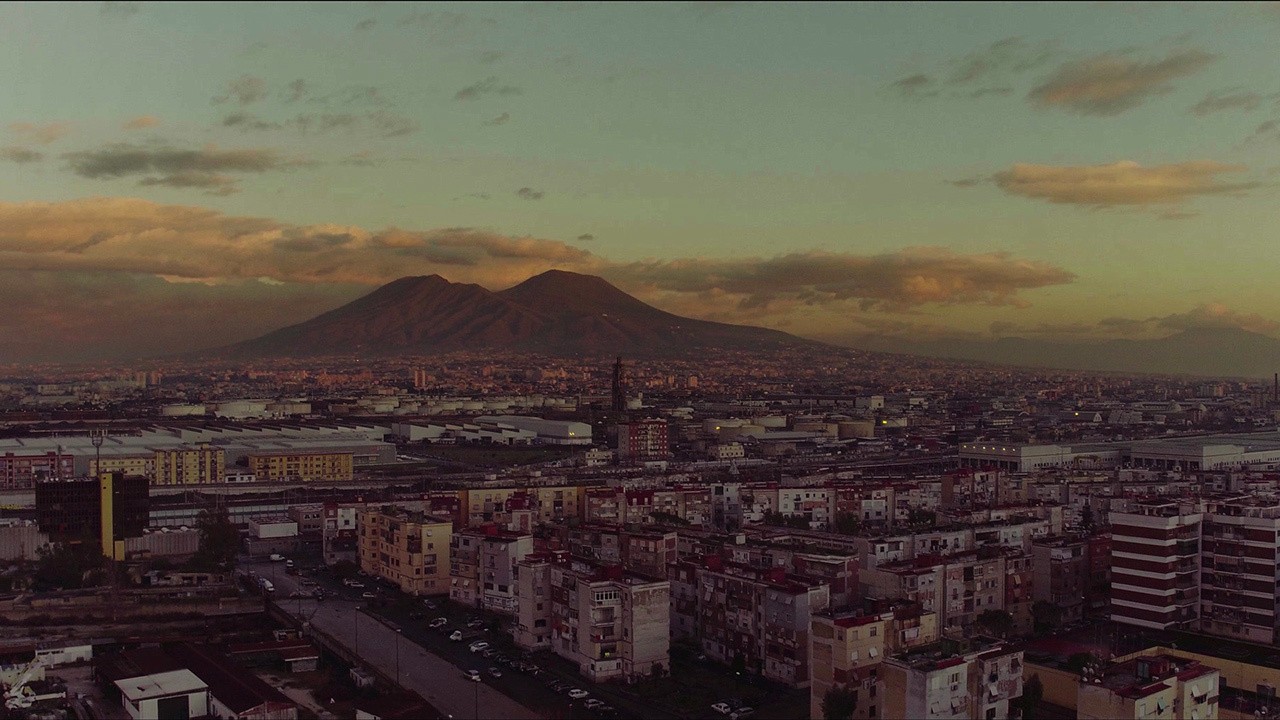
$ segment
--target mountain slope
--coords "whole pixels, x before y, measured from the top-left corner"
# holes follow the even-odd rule
[[[390,355],[490,349],[563,354],[624,353],[632,356],[681,354],[698,350],[762,350],[821,345],[777,331],[683,318],[645,304],[598,277],[551,270],[497,294],[474,284],[455,284],[437,276],[401,278],[343,306],[312,319],[224,349],[220,354],[236,357],[298,357],[353,354]]]

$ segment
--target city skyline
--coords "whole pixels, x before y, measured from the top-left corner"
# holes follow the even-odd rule
[[[1231,327],[1275,336],[1280,313],[1263,258],[1276,162],[1279,89],[1265,75],[1280,14],[1270,5],[770,5],[742,3],[695,5],[183,5],[107,3],[0,7],[6,82],[0,85],[0,298],[10,310],[0,328],[11,339],[0,361],[73,360],[177,352],[238,341],[315,316],[401,276],[433,274],[500,290],[552,267],[597,275],[663,310],[698,318],[764,326],[857,347],[870,337],[985,340],[1013,336],[1062,341],[1160,337],[1190,328]]]

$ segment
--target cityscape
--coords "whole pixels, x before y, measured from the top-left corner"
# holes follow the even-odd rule
[[[0,12],[0,457],[0,718],[19,720],[746,720],[1263,720],[1280,716],[1280,300],[1269,272],[1280,100],[1270,73],[1280,15],[1271,4],[317,3],[9,3]]]

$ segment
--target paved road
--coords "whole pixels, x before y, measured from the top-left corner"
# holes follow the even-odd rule
[[[322,601],[288,599],[289,594],[298,588],[296,576],[287,575],[278,563],[241,564],[241,569],[254,571],[274,582],[277,602],[283,609],[307,622],[355,651],[364,661],[389,677],[399,676],[401,685],[420,694],[441,711],[458,720],[469,718],[509,718],[517,720],[535,720],[539,715],[484,683],[471,682],[451,663],[430,653],[381,622],[363,612],[357,602],[331,597]]]

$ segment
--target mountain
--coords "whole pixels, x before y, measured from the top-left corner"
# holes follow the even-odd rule
[[[373,355],[428,354],[462,350],[495,350],[528,351],[554,355],[623,354],[634,356],[677,355],[703,350],[766,350],[823,345],[773,330],[690,319],[661,311],[634,298],[599,277],[555,270],[540,274],[504,291],[493,292],[474,284],[452,283],[438,275],[400,278],[348,304],[303,322],[221,350],[214,353],[239,358],[268,357],[301,357],[356,354]]]
[[[1060,342],[1011,337],[992,340],[948,340],[907,342],[884,339],[852,344],[863,349],[1017,366],[1099,371],[1229,377],[1267,378],[1280,370],[1280,340],[1264,335],[1234,328],[1190,328],[1168,337],[1143,340],[1111,340],[1092,342]]]

